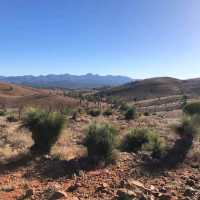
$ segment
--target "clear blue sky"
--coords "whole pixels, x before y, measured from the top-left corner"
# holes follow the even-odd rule
[[[142,78],[158,76],[171,76],[182,78],[200,77],[200,0],[0,0],[0,75],[18,75],[31,74],[35,75],[52,73],[59,74],[65,73],[80,74],[90,73],[127,75],[136,78]]]

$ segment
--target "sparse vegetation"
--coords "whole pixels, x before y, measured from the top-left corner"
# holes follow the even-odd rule
[[[66,107],[62,110],[62,114],[67,116],[73,114],[74,111],[75,110],[70,107]]]
[[[188,116],[183,118],[182,122],[178,125],[174,127],[175,131],[181,138],[186,137],[193,137],[199,133],[200,121],[200,116],[196,115],[192,116]]]
[[[152,133],[151,132],[149,129],[131,129],[127,135],[125,137],[121,144],[122,150],[129,152],[136,152],[142,149],[142,146],[148,143],[149,140],[148,135]]]
[[[126,109],[124,116],[125,114],[125,119],[128,120],[135,119],[136,115],[136,110],[134,106],[129,107],[127,110]]]
[[[17,122],[18,120],[16,116],[14,115],[8,115],[10,116],[6,116],[8,117],[6,118],[8,122]]]
[[[151,154],[153,158],[160,158],[163,154],[165,150],[165,146],[164,141],[162,141],[158,135],[153,131],[147,128],[145,129],[131,129],[122,142],[121,146],[122,150],[129,152],[137,152],[140,150],[147,150],[152,152],[152,154]]]
[[[152,131],[148,133],[148,142],[145,146],[145,149],[152,152],[151,155],[154,158],[159,159],[164,156],[164,155],[166,151],[166,146],[164,140],[161,139],[158,134]]]
[[[181,99],[181,107],[184,108],[187,104],[187,96],[185,95],[183,95]]]
[[[189,103],[184,106],[183,108],[183,112],[189,115],[196,115],[196,114],[200,115],[200,102],[192,102],[194,103]]]
[[[6,112],[2,110],[0,110],[0,116],[5,116],[6,114]]]
[[[88,110],[90,111],[88,112],[91,116],[96,117],[100,115],[101,114],[101,110],[97,108],[93,108],[95,109]]]
[[[111,108],[109,108],[107,109],[103,112],[104,117],[105,116],[109,116],[113,114],[113,110]]]
[[[130,108],[128,104],[124,102],[121,102],[120,104],[120,108],[119,108],[121,112],[125,112]]]
[[[34,103],[31,95],[30,105],[40,106],[41,109],[31,109],[27,111],[18,107],[11,108],[7,106],[2,106],[0,110],[7,111],[6,116],[1,116],[0,131],[0,163],[8,173],[1,173],[2,186],[13,175],[13,171],[20,175],[12,183],[17,185],[12,194],[19,197],[18,187],[24,193],[26,193],[26,187],[21,186],[21,176],[25,177],[25,184],[29,187],[34,189],[34,194],[30,197],[34,199],[41,195],[41,198],[47,198],[46,194],[43,190],[46,183],[53,178],[53,183],[58,184],[57,180],[62,184],[63,176],[68,189],[68,183],[70,190],[66,190],[67,194],[80,198],[106,198],[113,199],[113,193],[112,188],[116,187],[116,198],[141,198],[140,194],[132,190],[132,185],[129,190],[129,185],[135,184],[139,192],[144,193],[143,186],[150,189],[154,187],[158,189],[162,187],[163,175],[163,171],[172,168],[170,176],[165,176],[166,184],[166,189],[171,183],[176,184],[181,191],[182,186],[182,177],[186,177],[195,176],[195,179],[199,181],[197,168],[199,168],[199,140],[198,136],[200,123],[200,115],[197,113],[191,115],[187,113],[184,116],[183,121],[179,121],[182,114],[180,109],[183,102],[182,95],[141,100],[140,98],[135,102],[136,99],[129,99],[123,101],[117,98],[108,103],[106,95],[100,98],[95,98],[94,101],[87,101],[86,96],[93,96],[99,90],[88,90],[81,96],[77,96],[76,104],[65,104],[59,95],[63,95],[62,90],[51,91],[51,95],[46,88],[48,101],[47,100],[41,105]],[[68,128],[63,131],[61,136],[60,120],[57,121],[58,116],[69,118]],[[131,107],[133,104],[137,109],[135,114],[130,119],[136,119],[133,121],[127,121],[125,116]],[[175,130],[178,134],[174,136],[172,130],[170,131],[168,126],[171,121],[177,123]],[[18,123],[9,123],[6,119],[10,116],[16,116]],[[84,139],[83,131],[93,118],[97,123],[92,123],[88,128]],[[34,186],[35,177],[39,175],[42,182]],[[24,124],[32,133],[32,139],[29,131],[25,128],[20,129],[21,119]],[[34,96],[37,102],[41,100],[42,93]],[[110,163],[116,159],[116,154],[118,159],[112,166],[107,167],[105,165]],[[155,171],[158,176],[154,179],[148,180]],[[54,104],[50,100],[58,97],[59,101]],[[118,137],[124,139],[118,147]],[[182,194],[176,190],[177,196],[182,199]],[[89,115],[98,116],[101,111],[102,113],[101,117],[94,118]],[[78,181],[74,182],[71,177],[75,178],[78,173]],[[29,147],[36,155],[28,153]],[[5,194],[4,199],[9,199],[9,194]],[[188,96],[189,101],[195,101],[195,99]],[[26,108],[25,101],[19,103]],[[119,136],[114,127],[121,132]],[[177,166],[183,162],[183,168]],[[49,187],[45,187],[45,191],[49,191]],[[97,194],[90,192],[98,190]],[[149,198],[149,194],[145,194],[145,197]],[[71,90],[78,94],[77,90]],[[77,192],[71,192],[75,188]],[[28,98],[25,95],[22,99]],[[83,185],[80,189],[79,184]],[[64,99],[68,99],[67,95]],[[50,98],[53,93],[54,96]]]
[[[50,150],[52,146],[57,140],[63,127],[65,120],[63,116],[60,113],[56,112],[47,112],[47,111],[34,108],[32,108],[28,110],[23,119],[23,125],[29,129],[32,133],[32,139],[34,140],[34,144],[31,149],[34,153],[34,151],[44,153],[48,153]]]
[[[116,143],[116,135],[117,133],[115,129],[111,126],[107,124],[102,124],[92,123],[87,130],[87,134],[85,140],[84,145],[87,147],[88,153],[89,158],[96,162],[100,161],[104,161],[107,163],[113,161],[113,155]]]
[[[182,163],[185,159],[189,151],[192,147],[194,138],[199,134],[200,120],[200,116],[196,115],[194,116],[188,116],[184,118],[180,124],[174,127],[174,128],[176,132],[179,136],[180,138],[176,140],[176,141],[171,149],[169,149],[166,155],[162,161],[164,165],[165,163],[171,167],[172,167],[176,166],[178,163]]]

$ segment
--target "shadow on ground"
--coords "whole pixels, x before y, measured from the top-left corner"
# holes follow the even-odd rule
[[[152,160],[148,160],[148,162],[144,162],[142,165],[142,170],[144,170],[150,173],[151,174],[159,174],[165,171],[176,168],[186,160],[188,152],[189,152],[192,147],[193,143],[193,137],[191,136],[186,135],[186,136],[180,138],[176,140],[176,141],[172,147],[173,148],[168,149],[168,150],[164,156],[160,159],[156,160],[150,159]]]
[[[7,174],[14,171],[21,170],[23,171],[24,175],[25,178],[29,178],[36,177],[44,179],[57,179],[61,177],[65,177],[69,178],[83,170],[85,171],[89,171],[95,169],[95,165],[91,163],[87,157],[82,157],[70,160],[64,160],[52,159],[51,157],[42,155],[34,155],[30,153],[23,153],[25,154],[21,154],[16,157],[12,159],[6,164],[1,164],[0,162],[0,174]]]

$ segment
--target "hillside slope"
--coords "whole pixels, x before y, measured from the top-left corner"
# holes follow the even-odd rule
[[[51,107],[54,106],[68,105],[73,106],[77,105],[77,101],[75,99],[68,97],[66,97],[56,94],[56,92],[49,90],[39,89],[11,84],[5,83],[0,83],[0,106],[13,107],[23,106],[34,105],[39,105],[47,107],[47,106]]]
[[[110,96],[114,96],[119,97],[126,100],[133,100],[137,99],[138,100],[155,98],[162,97],[177,95],[185,94],[200,95],[200,79],[195,79],[185,80],[183,81],[178,79],[167,77],[161,77],[159,78],[152,78],[134,82],[130,83],[117,87],[112,88],[105,91],[101,92],[101,94]]]

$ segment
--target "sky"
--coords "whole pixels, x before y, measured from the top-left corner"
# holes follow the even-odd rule
[[[0,0],[0,75],[8,76],[11,75],[23,75],[58,74],[69,73],[78,75],[87,73],[102,74],[125,75],[134,78],[146,78],[160,76],[170,76],[184,79],[189,78],[200,77],[200,0]]]

